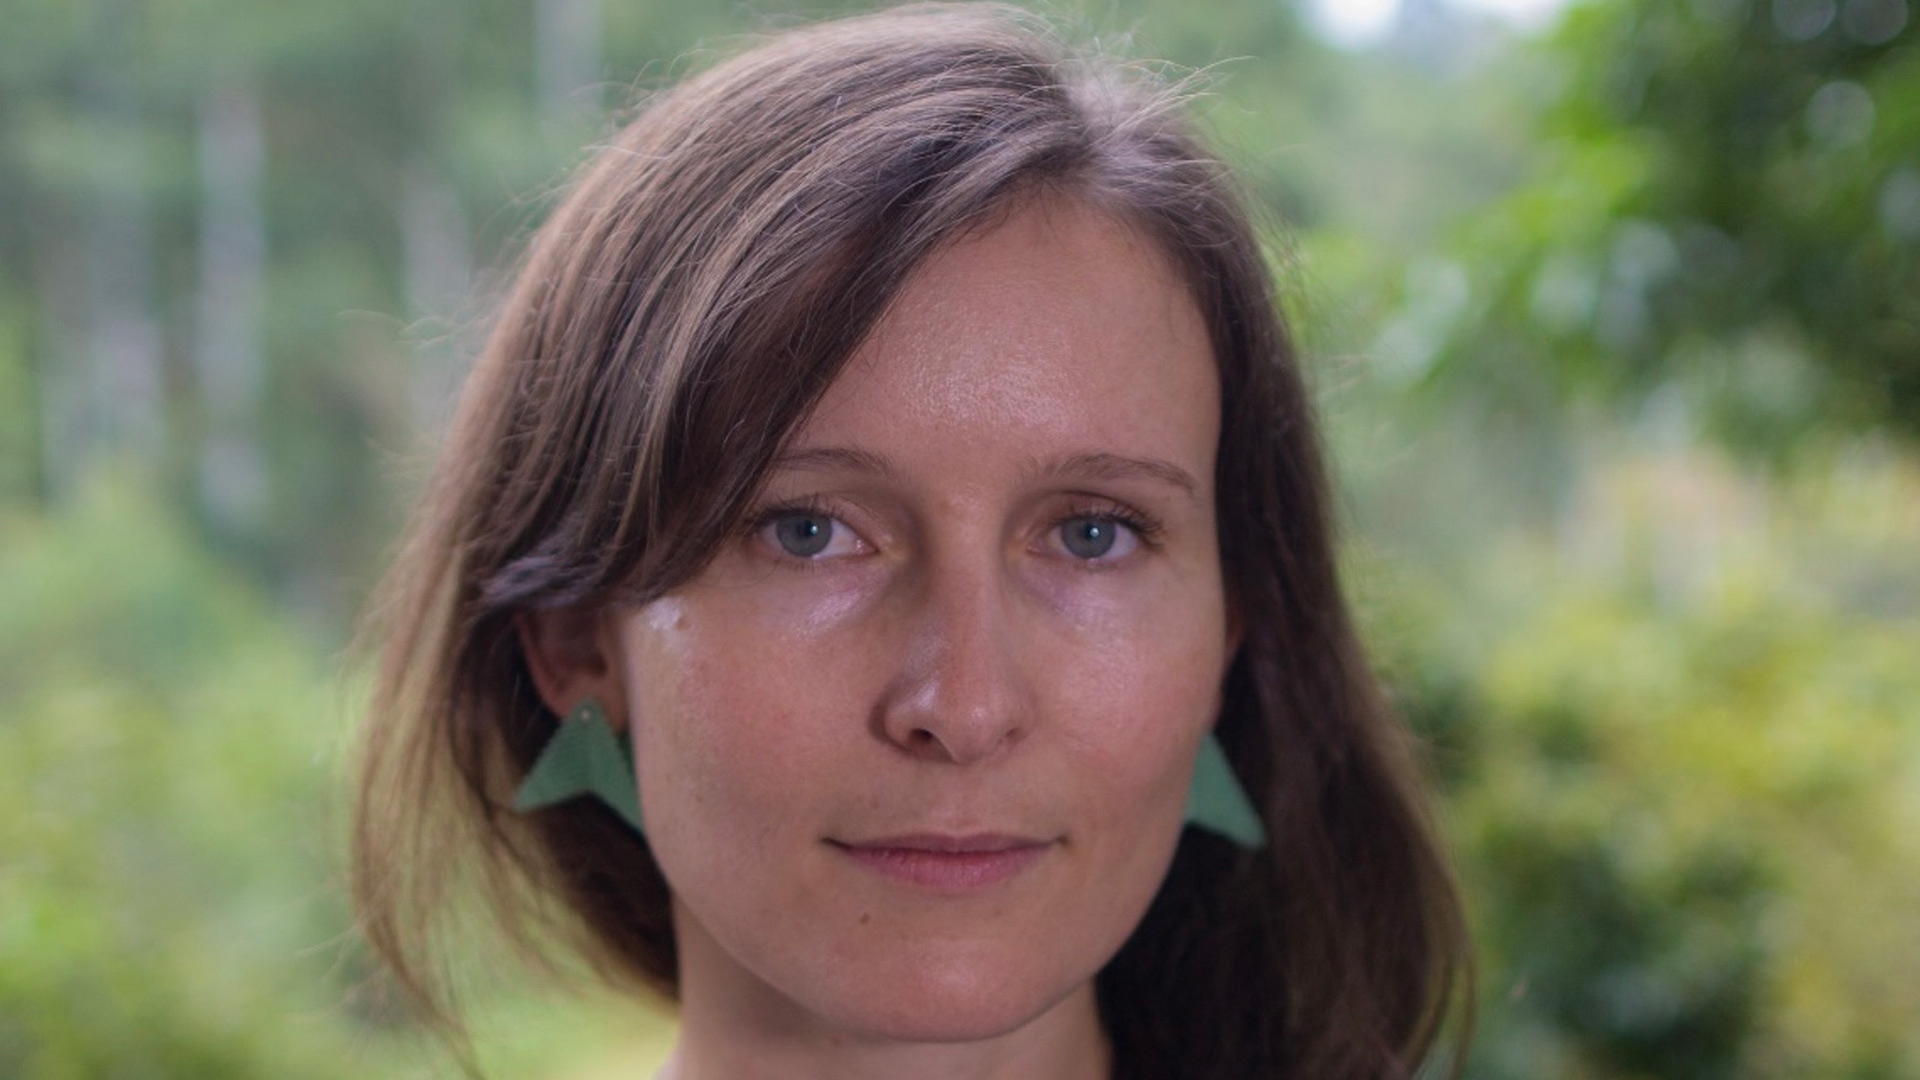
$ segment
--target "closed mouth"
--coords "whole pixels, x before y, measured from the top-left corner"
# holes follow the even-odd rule
[[[846,854],[853,862],[892,881],[922,889],[953,893],[972,891],[1007,882],[1034,864],[1054,846],[1055,840],[1009,834],[987,833],[962,835],[910,834],[850,842],[829,839],[829,845]]]
[[[943,854],[982,854],[1045,846],[1050,841],[1041,838],[1001,833],[985,833],[958,835],[918,833],[855,841],[829,840],[832,844],[853,850],[885,850],[916,851]]]

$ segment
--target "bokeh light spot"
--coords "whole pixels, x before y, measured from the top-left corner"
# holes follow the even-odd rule
[[[1823,33],[1833,23],[1836,13],[1835,0],[1775,0],[1773,8],[1774,22],[1780,33],[1792,41],[1809,41]]]
[[[1834,80],[1823,85],[1811,98],[1806,113],[1808,131],[1815,140],[1831,148],[1841,148],[1863,142],[1872,132],[1875,116],[1875,106],[1871,93],[1858,83],[1848,80]]]
[[[1880,45],[1892,41],[1906,27],[1909,17],[1907,0],[1849,0],[1843,13],[1843,25],[1848,35],[1861,44]]]

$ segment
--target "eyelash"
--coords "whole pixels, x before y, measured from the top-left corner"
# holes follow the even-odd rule
[[[781,518],[795,515],[828,517],[838,521],[843,520],[816,497],[811,496],[770,504],[760,508],[745,519],[740,530],[742,536],[751,536]]]
[[[1070,512],[1054,519],[1049,529],[1050,533],[1074,521],[1086,519],[1093,519],[1116,522],[1132,531],[1141,544],[1150,549],[1159,549],[1164,529],[1156,519],[1123,504],[1102,500],[1096,504],[1090,503],[1077,506]]]
[[[1164,528],[1155,518],[1122,504],[1105,499],[1076,505],[1068,512],[1055,517],[1048,526],[1049,535],[1072,522],[1089,518],[1118,523],[1133,532],[1142,546],[1155,550],[1161,548]],[[795,515],[830,517],[841,527],[847,527],[845,520],[817,497],[809,496],[766,505],[747,517],[740,531],[741,538],[751,538],[780,519]],[[815,565],[815,560],[789,556],[788,561],[810,566]],[[1099,560],[1083,560],[1097,565]]]

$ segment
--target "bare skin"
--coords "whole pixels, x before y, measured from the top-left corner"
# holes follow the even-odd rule
[[[925,263],[786,448],[755,515],[697,579],[641,609],[532,615],[522,629],[540,692],[562,713],[590,694],[631,729],[650,844],[674,892],[683,1004],[680,1037],[666,1080],[925,1077],[934,1080],[1096,1080],[1111,1074],[1110,1048],[1097,1016],[1093,979],[1136,926],[1172,859],[1195,753],[1218,714],[1221,682],[1232,648],[1213,513],[1220,391],[1203,320],[1165,261],[1137,234],[1079,203],[1033,202]]]

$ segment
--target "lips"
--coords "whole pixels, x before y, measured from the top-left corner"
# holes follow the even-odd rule
[[[1004,834],[974,834],[968,835],[910,834],[855,842],[829,841],[829,845],[861,867],[895,883],[938,892],[962,893],[987,889],[1010,881],[1044,857],[1054,845],[1054,840]]]

